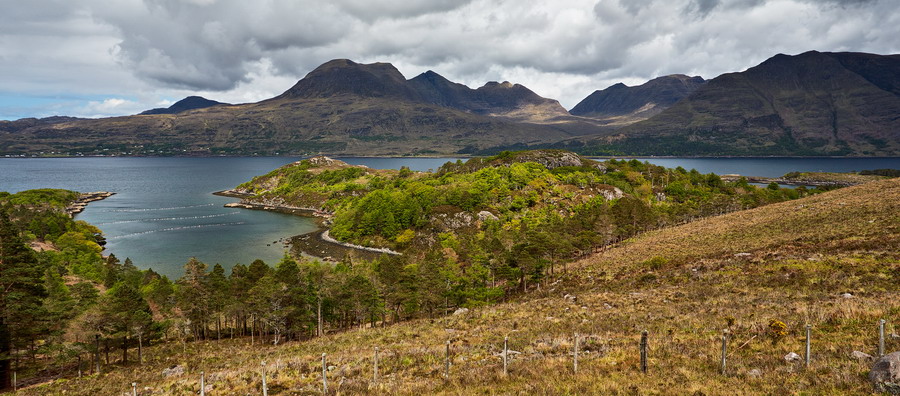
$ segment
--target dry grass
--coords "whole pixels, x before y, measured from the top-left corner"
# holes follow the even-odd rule
[[[135,380],[141,394],[197,394],[200,370],[206,371],[212,394],[260,394],[260,361],[267,361],[269,394],[321,394],[320,353],[328,353],[330,390],[342,394],[670,394],[674,395],[809,394],[866,394],[872,392],[865,378],[869,366],[850,357],[853,350],[875,353],[877,319],[889,320],[888,334],[900,332],[896,327],[900,316],[900,178],[858,186],[648,233],[571,266],[569,273],[514,301],[436,320],[423,319],[377,329],[361,329],[281,346],[250,346],[247,339],[186,344],[171,343],[150,348],[145,366],[118,367],[103,376],[59,381],[20,392],[29,395],[63,394],[88,395],[123,394]],[[782,359],[789,352],[803,353],[804,325],[813,324],[813,361],[810,368]],[[643,329],[650,331],[649,373],[638,372],[638,340]],[[730,333],[728,375],[719,375],[720,335],[726,327]],[[509,336],[511,349],[520,352],[511,360],[509,376],[503,376],[499,352],[504,336]],[[584,334],[579,374],[573,375],[571,365],[572,333]],[[787,336],[775,343],[765,332],[771,318],[787,323]],[[452,340],[453,364],[449,381],[443,378],[444,341]],[[380,383],[372,383],[372,353],[375,346],[381,347]],[[162,369],[179,363],[187,368],[184,376],[163,378]],[[644,262],[654,257],[665,257],[668,263],[651,268]],[[888,339],[888,350],[900,350],[900,340]]]

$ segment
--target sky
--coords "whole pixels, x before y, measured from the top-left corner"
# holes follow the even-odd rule
[[[355,0],[0,0],[0,120],[58,115],[100,117],[134,114],[151,108],[166,107],[185,96],[196,95],[228,103],[254,102],[281,94],[317,66],[332,59],[345,58],[362,63],[391,62],[409,79],[429,69],[475,89],[489,81],[509,81],[527,86],[541,96],[558,99],[567,110],[594,91],[619,82],[636,86],[658,76],[678,73],[712,78],[726,72],[745,70],[778,53],[797,54],[810,50],[868,52],[882,54],[900,54],[900,7],[895,0]]]

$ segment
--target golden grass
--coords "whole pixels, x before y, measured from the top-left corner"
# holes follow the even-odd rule
[[[573,265],[567,275],[548,282],[511,302],[470,311],[466,314],[435,319],[422,319],[383,328],[354,330],[281,346],[251,346],[248,339],[160,345],[150,348],[145,366],[116,367],[108,374],[86,378],[63,380],[19,392],[26,395],[66,394],[79,395],[123,394],[135,380],[142,394],[198,394],[199,371],[206,371],[211,394],[260,394],[260,362],[267,361],[269,394],[317,394],[321,392],[321,353],[328,353],[330,390],[340,394],[640,394],[681,395],[800,394],[866,394],[872,391],[866,380],[868,364],[850,358],[853,349],[873,354],[877,340],[876,323],[881,317],[888,320],[887,334],[900,332],[900,299],[900,178],[843,189],[800,200],[734,213],[644,234]],[[810,368],[782,359],[789,351],[803,355],[805,324],[813,325],[813,359]],[[638,372],[640,331],[650,331],[649,373]],[[510,349],[520,352],[512,358],[509,376],[503,376],[499,353],[504,336],[509,336]],[[720,336],[727,327],[730,337],[727,376],[719,374]],[[775,343],[765,332],[771,318],[787,323],[787,336]],[[583,334],[578,375],[572,374],[572,333]],[[452,340],[452,364],[450,380],[443,378],[444,341]],[[372,382],[373,347],[380,347],[380,383]],[[179,363],[187,368],[184,376],[163,378],[162,369]],[[668,263],[650,269],[644,262],[653,257],[665,257]],[[887,344],[889,351],[900,349],[900,341],[891,337]]]

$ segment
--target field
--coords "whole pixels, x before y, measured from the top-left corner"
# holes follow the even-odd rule
[[[182,344],[175,341],[145,349],[145,364],[104,368],[104,374],[61,380],[19,391],[24,395],[93,395],[124,394],[136,381],[139,394],[197,394],[202,370],[210,394],[261,394],[261,372],[265,369],[269,394],[321,394],[321,354],[327,352],[329,391],[341,394],[683,394],[706,395],[763,394],[869,394],[872,390],[866,379],[870,363],[850,357],[854,350],[875,354],[878,319],[887,319],[887,352],[900,350],[897,325],[900,317],[900,181],[893,178],[645,233],[568,266],[567,272],[536,286],[514,300],[445,317],[421,319],[374,329],[359,329],[276,346],[247,338]],[[790,351],[804,356],[805,325],[812,325],[811,366],[783,359]],[[640,373],[638,343],[643,329],[649,333],[648,373]],[[504,375],[500,354],[505,336],[512,351],[508,374]],[[721,338],[724,330],[728,335],[727,371],[721,374]],[[580,333],[579,371],[573,374],[573,334]],[[445,344],[449,339],[451,354],[450,378],[444,378]],[[161,371],[177,364],[185,368],[184,374],[164,378]],[[373,381],[373,348],[379,347],[379,382]]]

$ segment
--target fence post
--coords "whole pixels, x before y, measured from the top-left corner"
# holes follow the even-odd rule
[[[378,382],[378,356],[379,348],[375,346],[374,351],[374,368],[373,381],[376,385]]]
[[[450,367],[451,363],[450,356],[450,340],[447,340],[446,343],[445,374],[445,378],[449,380],[450,376]]]
[[[805,363],[806,367],[809,367],[811,359],[811,325],[807,323],[806,328],[806,340],[805,359]]]
[[[579,342],[579,336],[577,332],[574,335],[574,345],[573,366],[573,373],[577,375],[578,369],[578,364]]]
[[[136,383],[134,382],[131,383],[132,389],[132,396],[137,396],[136,387]]]
[[[503,356],[503,373],[505,377],[508,373],[508,336],[505,336],[504,340],[503,351],[502,358]]]
[[[723,330],[722,337],[722,344],[721,367],[721,374],[726,376],[727,358],[727,330]]]
[[[321,357],[322,359],[322,378],[323,390],[323,394],[327,394],[328,392],[327,377],[326,354],[327,353],[322,353]]]
[[[879,335],[878,356],[880,357],[884,356],[885,345],[884,336],[884,329],[886,321],[885,319],[881,319],[879,322]]]
[[[13,382],[14,392],[17,392],[17,371],[13,371]]]
[[[647,365],[647,357],[648,335],[648,330],[643,330],[641,335],[640,348],[640,368],[643,373],[646,373],[648,368]]]
[[[262,367],[262,388],[263,396],[268,396],[266,380],[266,372],[265,368],[266,362],[264,361],[261,363]]]
[[[200,396],[205,396],[205,373],[202,371],[201,370],[200,377]]]

